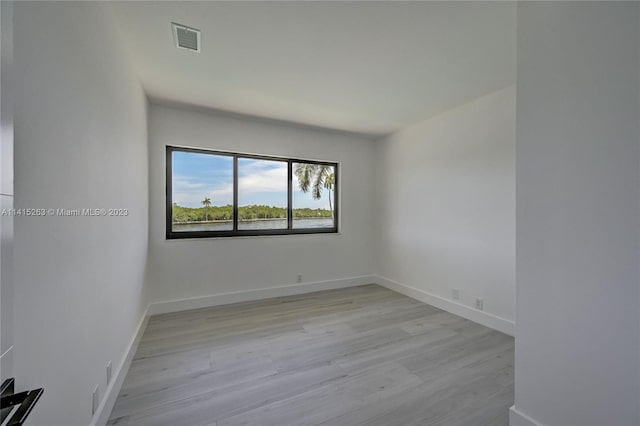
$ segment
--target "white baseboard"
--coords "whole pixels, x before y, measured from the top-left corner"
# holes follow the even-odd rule
[[[150,307],[150,315],[168,313],[209,307],[227,304],[286,296],[301,294],[319,291],[351,287],[375,283],[374,276],[368,275],[325,281],[311,282],[300,284],[291,285],[241,291],[204,296],[168,301],[152,303]]]
[[[104,396],[92,421],[91,426],[104,426],[107,422],[115,404],[116,400],[133,359],[149,319],[150,306],[148,306],[144,313],[121,361],[117,369],[113,374],[111,382],[105,391]]]
[[[373,279],[375,283],[410,297],[472,321],[512,336],[514,336],[515,330],[515,322],[492,314],[484,311],[480,311],[465,305],[441,297],[433,294],[380,276],[374,275]]]
[[[478,311],[469,307],[374,274],[340,279],[241,291],[152,303],[147,308],[134,334],[119,366],[105,392],[104,396],[96,414],[90,426],[104,426],[108,420],[147,324],[150,316],[158,314],[175,312],[241,302],[308,293],[319,291],[352,287],[375,283],[428,304],[513,336],[515,327],[513,322],[486,312]],[[510,412],[510,426],[542,426],[511,407]]]
[[[537,422],[526,415],[520,412],[513,405],[510,409],[509,418],[509,426],[543,426],[542,424]]]

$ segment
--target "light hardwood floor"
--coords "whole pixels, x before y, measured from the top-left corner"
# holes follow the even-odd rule
[[[123,426],[230,426],[234,425],[269,426],[329,425],[334,426],[370,425],[391,426],[425,425],[452,426],[508,425],[508,408],[513,404],[513,338],[376,285],[356,287],[154,316],[150,319],[108,424]]]

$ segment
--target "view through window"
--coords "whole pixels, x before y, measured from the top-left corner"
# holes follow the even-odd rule
[[[337,232],[338,202],[337,198],[338,170],[336,163],[297,159],[293,159],[185,148],[167,147],[167,238],[188,238]]]

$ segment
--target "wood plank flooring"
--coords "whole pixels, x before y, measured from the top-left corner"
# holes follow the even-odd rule
[[[120,426],[318,426],[405,426],[414,425],[459,426],[508,425],[508,409],[513,403],[513,338],[376,285],[357,287],[153,316],[149,321],[108,423]]]

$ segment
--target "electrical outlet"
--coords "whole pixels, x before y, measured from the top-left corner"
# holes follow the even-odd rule
[[[460,289],[455,288],[451,289],[451,293],[452,299],[457,300],[459,300],[459,290]]]
[[[96,387],[92,395],[92,416],[93,414],[94,416],[97,411],[99,404],[99,385],[96,385]]]
[[[481,298],[476,298],[475,303],[475,308],[479,310],[483,310],[483,299]]]
[[[111,360],[107,363],[106,368],[106,384],[109,385],[110,381],[111,383],[112,373],[112,362]]]
[[[298,274],[300,275],[297,275],[297,283],[301,283],[302,281],[302,275]]]

